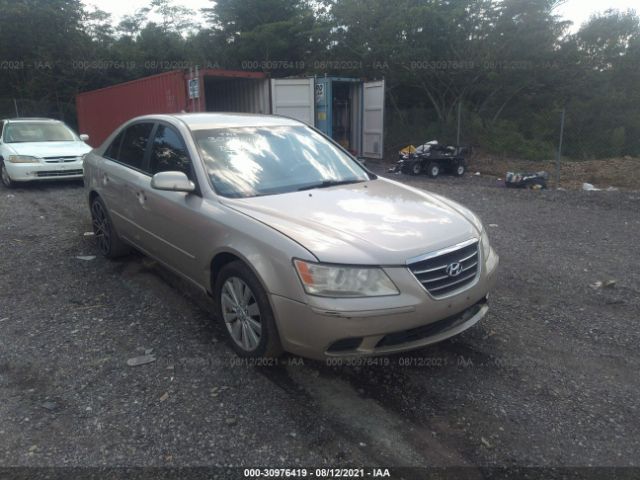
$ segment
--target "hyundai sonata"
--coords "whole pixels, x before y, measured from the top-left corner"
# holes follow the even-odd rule
[[[488,311],[487,296],[495,281],[498,258],[478,217],[466,208],[446,198],[375,175],[332,140],[300,122],[277,116],[230,114],[184,114],[137,117],[123,125],[85,159],[84,178],[95,234],[101,253],[110,258],[125,254],[133,246],[210,294],[235,351],[242,356],[276,356],[284,350],[312,358],[382,354],[417,348],[454,336],[478,322]]]

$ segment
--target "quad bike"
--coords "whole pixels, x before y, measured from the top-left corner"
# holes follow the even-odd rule
[[[441,145],[436,141],[430,141],[416,148],[411,146],[407,147],[399,152],[399,161],[388,171],[396,173],[405,173],[413,175],[419,175],[425,173],[433,178],[437,177],[440,173],[447,172],[451,173],[456,176],[462,176],[466,172],[467,164],[464,156],[467,152],[467,148],[463,147],[446,145]]]

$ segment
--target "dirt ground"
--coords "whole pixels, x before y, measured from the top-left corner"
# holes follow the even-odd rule
[[[91,226],[82,186],[76,183],[47,183],[0,191],[0,467],[33,466],[347,466],[478,467],[639,466],[640,432],[640,323],[640,241],[640,194],[635,192],[517,191],[501,188],[494,177],[430,178],[399,175],[393,178],[451,197],[479,213],[501,258],[498,284],[490,299],[491,312],[480,324],[454,339],[413,352],[347,365],[333,365],[286,356],[274,367],[240,363],[225,340],[222,327],[213,317],[212,302],[140,254],[112,262],[100,257],[88,232]],[[155,363],[129,368],[126,360],[147,352],[156,356]],[[607,288],[597,286],[597,282],[616,281]]]
[[[576,161],[563,159],[561,163],[560,178],[560,188],[581,189],[583,183],[590,183],[598,188],[605,189],[610,187],[633,190],[640,190],[640,158],[625,157],[599,160]],[[556,187],[556,161],[552,160],[539,162],[510,159],[504,159],[496,156],[482,155],[475,155],[469,159],[469,171],[473,173],[478,172],[482,174],[504,179],[506,172],[528,172],[547,171],[550,175],[550,186]]]

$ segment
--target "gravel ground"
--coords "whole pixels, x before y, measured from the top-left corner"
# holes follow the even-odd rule
[[[114,262],[100,258],[90,236],[90,220],[81,185],[74,183],[39,184],[0,193],[0,466],[191,466],[214,465],[265,466],[561,466],[638,466],[640,446],[639,366],[640,256],[640,192],[516,191],[499,188],[494,180],[478,177],[426,179],[399,175],[398,179],[449,196],[480,214],[501,257],[499,281],[491,299],[491,311],[483,322],[456,338],[428,348],[359,364],[334,366],[287,356],[276,367],[239,364],[213,317],[211,300],[139,254]],[[126,360],[147,353],[157,360],[144,366],[129,367]],[[594,289],[589,285],[614,279],[616,286]]]

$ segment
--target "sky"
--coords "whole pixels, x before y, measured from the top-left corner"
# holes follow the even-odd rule
[[[565,18],[574,22],[573,30],[577,30],[581,24],[589,19],[590,15],[598,12],[602,12],[609,8],[624,10],[631,8],[635,8],[640,13],[637,0],[567,0],[565,4],[558,8],[558,13]],[[84,0],[85,5],[95,5],[113,15],[116,24],[123,15],[134,13],[136,9],[148,6],[150,0],[111,0],[107,1],[91,0]],[[211,0],[174,0],[174,4],[182,5],[191,9],[197,12],[200,8],[213,6]]]

